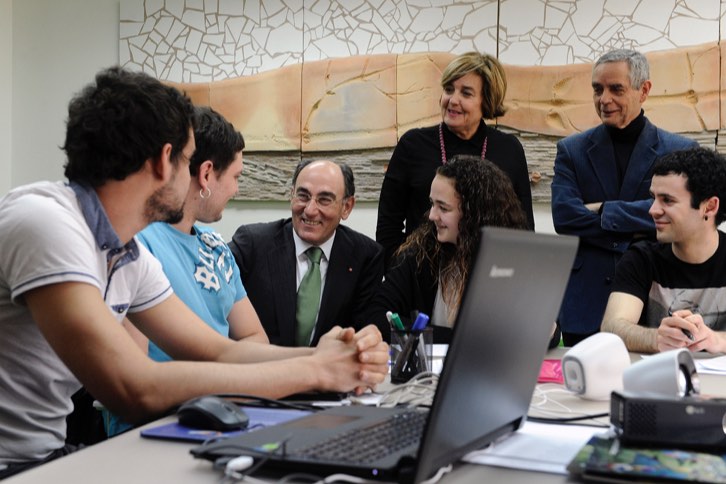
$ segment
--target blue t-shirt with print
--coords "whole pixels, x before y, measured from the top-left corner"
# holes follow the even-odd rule
[[[150,225],[136,236],[161,263],[164,271],[178,297],[214,330],[225,336],[229,336],[229,325],[227,317],[234,304],[247,296],[246,291],[241,281],[239,270],[233,256],[221,235],[206,227],[193,226],[194,234],[184,234],[167,223],[158,222]],[[172,359],[151,341],[149,347],[149,356],[156,361],[167,361]]]

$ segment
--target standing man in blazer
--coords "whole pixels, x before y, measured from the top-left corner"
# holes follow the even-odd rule
[[[381,282],[383,274],[383,255],[381,246],[368,237],[340,224],[341,220],[347,219],[355,204],[354,172],[345,163],[305,160],[297,166],[292,180],[291,204],[292,218],[266,223],[243,225],[237,229],[229,246],[235,258],[250,299],[258,314],[271,343],[287,346],[314,346],[328,328],[340,324],[357,328],[365,325],[363,318],[367,304]],[[301,322],[298,292],[308,271],[315,265],[307,254],[310,247],[319,247],[322,251],[319,268],[320,292],[319,300],[304,304],[313,310],[310,325]],[[315,315],[315,302],[320,302]],[[384,334],[388,334],[387,328],[381,328]]]
[[[599,126],[563,139],[558,143],[552,186],[552,216],[557,233],[580,236],[580,244],[558,319],[566,346],[570,346],[599,331],[618,260],[633,241],[642,238],[654,239],[655,224],[648,212],[651,202],[649,192],[653,162],[664,154],[697,146],[696,142],[655,127],[644,115],[642,107],[651,89],[647,59],[641,53],[630,50],[614,50],[603,55],[594,64],[592,74],[593,99],[596,111],[602,122]]]

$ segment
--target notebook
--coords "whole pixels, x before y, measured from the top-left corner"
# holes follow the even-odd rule
[[[266,466],[323,475],[340,472],[372,479],[376,478],[401,482],[420,482],[434,475],[438,469],[454,462],[468,452],[485,446],[501,436],[515,431],[523,424],[546,350],[553,322],[557,316],[577,247],[577,238],[498,228],[482,228],[481,239],[455,324],[451,344],[445,360],[430,410],[355,406],[331,408],[303,418],[222,441],[196,447],[191,450],[194,456],[213,460],[219,457],[247,454],[268,459]],[[335,436],[344,435],[334,450],[349,444],[357,444],[368,428],[368,433],[385,436],[380,457],[370,458],[370,450],[357,450],[355,460],[346,457],[314,454],[298,455],[299,450]],[[407,433],[399,429],[389,434],[379,426],[390,418],[398,422],[420,424],[409,443]],[[390,439],[403,440],[404,449],[390,450]]]
[[[587,480],[606,482],[665,482],[672,483],[682,481],[704,483],[726,483],[726,455],[671,448],[652,448],[641,446],[624,446],[613,436],[593,436],[568,465],[568,470],[574,475]]]

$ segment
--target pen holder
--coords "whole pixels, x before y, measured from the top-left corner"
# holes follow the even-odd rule
[[[420,330],[392,330],[391,335],[391,372],[390,377],[392,383],[404,383],[408,381],[417,374],[424,372],[431,371],[432,367],[433,337],[433,330],[430,326]]]

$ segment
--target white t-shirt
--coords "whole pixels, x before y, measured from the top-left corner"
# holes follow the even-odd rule
[[[64,445],[66,430],[65,418],[72,410],[71,395],[81,387],[79,382],[51,348],[36,325],[24,303],[23,296],[27,291],[50,284],[70,281],[86,283],[97,288],[116,320],[121,322],[127,313],[144,310],[154,306],[173,293],[158,261],[134,239],[123,247],[111,226],[94,190],[75,184],[40,182],[14,189],[0,200],[0,232],[2,239],[0,254],[0,379],[0,464],[40,459]]]

